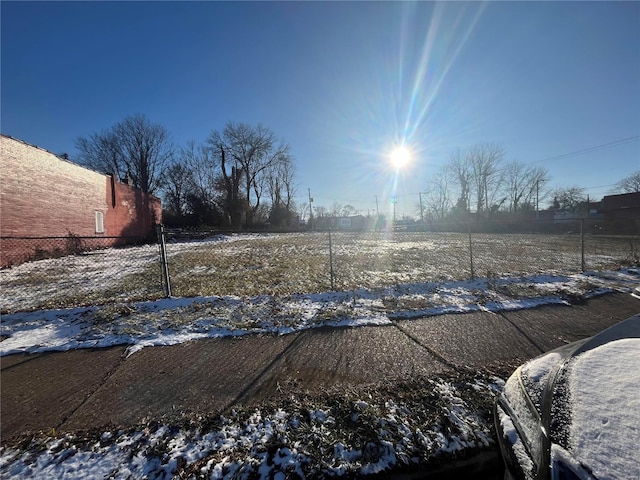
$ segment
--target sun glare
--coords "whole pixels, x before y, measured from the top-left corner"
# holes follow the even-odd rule
[[[401,169],[410,161],[411,157],[410,151],[404,146],[399,146],[392,152],[390,157],[392,165],[397,169]]]

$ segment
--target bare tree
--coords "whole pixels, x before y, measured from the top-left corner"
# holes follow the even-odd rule
[[[612,193],[635,193],[640,192],[640,170],[635,172],[616,183],[615,187]]]
[[[334,201],[331,206],[329,210],[329,215],[333,217],[337,217],[341,216],[343,207],[339,202],[335,201]]]
[[[284,200],[285,207],[290,211],[294,208],[293,200],[297,190],[297,186],[295,182],[296,169],[291,156],[289,155],[287,150],[287,155],[283,155],[280,162],[278,162],[278,174],[280,178],[283,191],[281,196]]]
[[[249,209],[247,217],[247,224],[252,225],[253,217],[260,205],[264,185],[262,175],[284,156],[288,156],[289,147],[285,144],[277,144],[274,133],[261,125],[254,127],[241,123],[236,124],[229,122],[226,126],[223,133],[230,155],[241,169],[244,180],[244,191]]]
[[[222,206],[228,221],[233,226],[238,227],[242,225],[248,207],[245,202],[243,197],[240,192],[240,186],[242,174],[242,169],[236,165],[233,159],[229,159],[230,149],[224,137],[219,132],[215,131],[210,134],[208,144],[213,156],[216,160],[221,176],[217,183],[218,189],[223,192]],[[229,164],[231,162],[231,170],[228,172]]]
[[[454,170],[451,168],[444,168],[433,176],[428,183],[423,199],[424,205],[431,214],[434,219],[439,220],[444,219],[451,209],[452,205],[451,200],[451,185],[454,180]]]
[[[543,167],[529,167],[527,177],[528,178],[529,190],[527,194],[524,198],[523,207],[530,207],[532,210],[535,206],[535,210],[539,210],[539,203],[547,198],[549,194],[549,190],[543,186],[551,179],[547,169]]]
[[[302,221],[307,222],[310,217],[309,212],[310,214],[310,207],[309,209],[310,204],[306,202],[303,202],[298,205],[298,212]]]
[[[271,211],[269,216],[271,223],[279,225],[289,225],[293,219],[293,200],[296,190],[295,181],[295,167],[287,150],[287,154],[283,154],[267,172],[266,177],[268,187],[268,191],[271,199]]]
[[[240,205],[246,214],[246,224],[251,225],[259,211],[264,191],[268,188],[268,176],[269,170],[284,159],[290,157],[288,145],[277,142],[274,133],[270,130],[260,125],[253,127],[243,123],[236,123],[228,122],[222,133],[215,131],[211,133],[208,142],[219,162],[229,207],[236,211],[231,216],[236,222]],[[242,203],[238,195],[244,196]],[[242,181],[242,189],[238,182]]]
[[[508,207],[509,211],[515,213],[522,210],[533,209],[540,198],[540,186],[550,178],[546,169],[542,167],[533,167],[514,161],[505,166],[503,175],[505,191],[508,201]]]
[[[217,160],[211,148],[204,145],[198,145],[192,140],[179,150],[179,159],[188,170],[190,175],[190,179],[187,197],[188,212],[196,225],[206,225],[229,224],[228,217],[220,211],[223,210],[224,197],[221,186],[222,181],[219,170]]]
[[[99,133],[95,133],[87,137],[79,137],[75,142],[80,154],[82,162],[105,173],[111,173],[120,176],[126,174],[131,177],[135,186],[148,193],[154,193],[161,185],[163,171],[173,156],[173,146],[168,132],[165,127],[160,124],[150,122],[143,114],[136,114],[126,118],[109,129]]]
[[[463,156],[460,150],[456,150],[451,156],[447,167],[453,176],[453,182],[458,186],[459,194],[456,204],[457,210],[467,212],[470,210],[470,202],[472,175],[471,166]]]
[[[182,163],[173,163],[165,172],[163,176],[162,189],[167,206],[167,210],[181,218],[185,213],[188,195],[193,181],[191,171]]]
[[[473,182],[475,187],[477,212],[488,212],[493,204],[500,187],[502,170],[500,168],[504,155],[502,147],[489,143],[477,145],[470,150],[467,155],[467,160],[471,167]]]
[[[203,145],[198,145],[193,141],[189,141],[185,146],[180,148],[178,156],[179,162],[189,171],[190,175],[189,193],[198,197],[205,204],[213,206],[217,199],[217,182],[219,177],[217,162],[211,150]]]
[[[322,217],[329,216],[330,214],[327,208],[323,206],[318,206],[313,208],[315,208],[315,216],[320,218]]]
[[[357,212],[356,208],[349,204],[343,206],[340,212],[341,216],[346,217],[353,216],[357,214]]]
[[[112,130],[104,130],[100,133],[94,133],[87,137],[80,137],[75,140],[75,145],[80,153],[79,158],[81,163],[89,167],[106,174],[113,174],[119,179],[124,177],[127,173],[125,165],[121,156],[121,151],[116,136]]]
[[[128,117],[114,127],[114,132],[122,150],[124,163],[136,186],[145,192],[152,193],[157,190],[160,184],[160,178],[163,170],[173,155],[173,146],[168,132],[162,125],[152,123],[143,115],[136,115]]]
[[[563,187],[557,188],[552,192],[554,196],[554,208],[558,210],[562,210],[570,212],[576,212],[580,204],[584,203],[586,199],[583,188],[575,186],[571,187]]]

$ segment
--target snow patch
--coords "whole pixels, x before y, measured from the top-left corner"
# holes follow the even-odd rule
[[[282,335],[318,327],[356,327],[370,325],[388,325],[392,322],[442,314],[481,311],[494,312],[530,308],[546,304],[567,304],[566,296],[587,297],[613,291],[630,291],[638,282],[638,272],[627,270],[618,272],[603,272],[564,276],[544,275],[529,277],[479,279],[438,284],[434,283],[405,284],[383,289],[276,296],[171,298],[162,300],[91,307],[39,311],[4,315],[0,327],[0,355],[128,345],[128,353],[132,354],[145,347],[177,344],[202,339],[264,333]]]

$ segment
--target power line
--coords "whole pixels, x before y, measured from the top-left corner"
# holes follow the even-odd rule
[[[629,137],[625,138],[602,144],[575,151],[546,158],[539,160],[533,161],[526,164],[542,162],[567,158],[608,148],[614,146],[630,143],[640,138],[640,135],[636,135]]]
[[[612,183],[614,184],[602,185],[595,186],[589,187],[582,187],[585,189],[592,189],[608,187],[615,186],[619,184],[617,183]]]
[[[640,135],[636,135],[627,137],[609,142],[566,153],[549,157],[522,164],[529,165],[535,163],[557,160],[568,158],[609,148],[620,145],[631,143],[639,139]],[[386,200],[396,199],[400,197],[411,197],[422,194],[424,192],[410,192],[406,193],[402,193],[387,197],[382,197]],[[366,195],[358,199],[340,199],[340,201],[346,201],[352,203],[370,203],[369,195]],[[599,188],[611,187],[618,184],[612,184],[590,187],[582,187],[586,190],[591,190]],[[501,173],[507,170],[508,167],[497,168],[494,173]],[[336,198],[324,197],[317,197],[328,201],[332,201],[336,202]]]
[[[628,137],[606,143],[597,145],[574,151],[538,160],[536,160],[526,163],[522,163],[522,165],[530,165],[536,163],[569,158],[587,153],[589,153],[620,145],[631,143],[640,139],[640,134]],[[505,165],[500,168],[497,168],[494,173],[498,174],[506,172],[509,167]],[[613,185],[605,185],[609,187]]]

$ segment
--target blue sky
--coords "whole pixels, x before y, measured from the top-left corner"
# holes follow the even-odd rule
[[[204,140],[213,129],[222,129],[227,121],[264,124],[290,144],[298,169],[299,199],[303,202],[310,187],[316,205],[351,204],[365,213],[375,211],[377,195],[381,209],[390,203],[395,176],[387,161],[391,148],[404,140],[414,153],[413,161],[397,178],[398,213],[414,214],[419,193],[452,152],[484,141],[502,145],[508,159],[547,167],[552,179],[549,186],[582,186],[592,198],[600,198],[619,180],[640,168],[640,2],[477,3],[209,2],[180,3],[166,2],[1,2],[1,131],[57,153],[76,154],[74,139],[107,128],[131,114],[142,113],[167,127],[177,145]],[[603,145],[586,153],[573,153]]]

